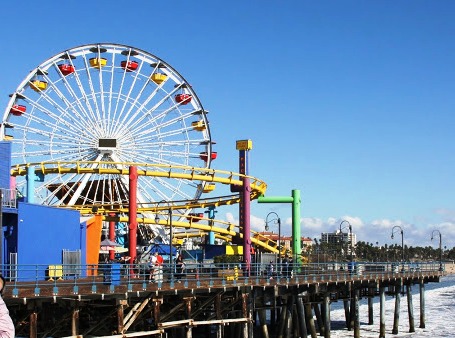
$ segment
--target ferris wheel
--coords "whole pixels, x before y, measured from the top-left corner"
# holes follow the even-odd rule
[[[192,87],[176,70],[163,60],[145,51],[133,47],[117,44],[104,43],[79,46],[59,53],[45,61],[27,75],[10,97],[0,128],[0,139],[12,140],[12,165],[43,162],[84,162],[87,168],[125,168],[132,163],[142,163],[209,168],[216,155],[213,151],[207,114]],[[128,177],[116,174],[98,174],[93,170],[79,173],[63,173],[47,177],[35,186],[35,201],[45,205],[86,206],[99,204],[124,206],[128,204]],[[198,199],[202,193],[201,182],[183,179],[140,176],[138,180],[138,202],[147,203],[164,201]],[[19,191],[25,191],[26,177],[17,177],[16,186]]]

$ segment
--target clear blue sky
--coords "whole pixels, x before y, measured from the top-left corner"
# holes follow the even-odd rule
[[[254,148],[250,153],[250,174],[268,182],[267,196],[290,196],[292,189],[300,189],[302,197],[302,235],[314,238],[322,232],[335,231],[343,219],[350,220],[358,240],[392,244],[401,241],[389,239],[393,225],[403,226],[405,242],[411,245],[438,246],[437,240],[430,241],[432,229],[441,230],[444,245],[455,246],[455,135],[455,1],[266,1],[129,1],[6,1],[0,13],[1,79],[0,106],[6,107],[8,96],[31,70],[50,57],[66,49],[89,43],[112,42],[134,46],[158,56],[176,68],[192,85],[209,114],[211,131],[219,155],[213,166],[217,169],[239,171],[235,140],[252,139]],[[291,206],[252,203],[252,220],[255,230],[262,230],[267,212],[276,211],[283,220],[282,232],[290,234]],[[218,209],[219,219],[238,220],[237,207]]]

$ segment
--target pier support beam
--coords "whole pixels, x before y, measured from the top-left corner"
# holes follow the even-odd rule
[[[293,324],[293,319],[292,319],[294,300],[294,295],[290,294],[287,299],[286,308],[285,313],[286,311],[285,320],[285,337],[290,337],[292,336]]]
[[[300,337],[307,338],[308,334],[307,333],[307,327],[305,315],[305,312],[302,298],[298,297],[296,300],[296,304],[298,317],[297,322],[299,325]]]
[[[354,292],[354,338],[360,338],[360,325],[359,306],[359,299],[360,291],[359,289],[355,289]]]
[[[425,328],[425,286],[423,278],[422,280],[421,278],[419,282],[420,300],[420,328]]]
[[[350,315],[349,304],[348,300],[343,300],[343,303],[345,315],[345,324],[347,329],[350,330],[351,330],[350,323]]]
[[[119,333],[123,333],[124,327],[124,309],[127,304],[127,300],[121,299],[123,300],[117,300],[117,320],[118,324],[117,325],[117,332]]]
[[[394,320],[393,325],[392,334],[398,334],[399,320],[400,307],[401,295],[401,283],[400,283],[395,286],[395,301]]]
[[[252,337],[253,333],[252,320],[252,313],[251,298],[250,293],[242,293],[242,314],[244,318],[248,318],[249,320],[242,325],[243,327],[243,337],[245,338]]]
[[[330,294],[325,292],[324,296],[323,307],[323,315],[324,333],[324,337],[326,338],[330,338],[331,336],[330,314]]]
[[[185,303],[185,310],[187,319],[191,319],[192,315],[192,304],[194,297],[184,297],[183,299]],[[187,325],[186,330],[186,338],[191,338],[192,336],[192,327],[191,325]]]
[[[313,316],[311,308],[311,303],[306,303],[304,307],[305,307],[305,312],[307,325],[309,326],[310,334],[311,334],[311,338],[317,338],[317,334]]]
[[[355,290],[356,289],[352,288],[350,294],[351,294],[350,307],[349,325],[348,328],[349,331],[353,329],[355,325]]]
[[[320,306],[319,308],[319,303],[313,303],[313,307],[316,318],[317,326],[318,324],[319,331],[321,335],[324,335],[324,324],[321,315]],[[322,307],[322,304],[321,305]]]
[[[412,292],[412,288],[410,284],[407,284],[406,286],[407,300],[408,309],[409,327],[409,331],[410,333],[415,332],[414,316],[413,309]]]
[[[215,311],[217,321],[222,319],[222,313],[221,309],[222,305],[221,299],[221,295],[222,294],[218,293],[215,298]],[[222,338],[224,337],[223,332],[223,327],[224,327],[220,322],[217,326],[217,333],[216,338]],[[261,312],[264,311],[264,320],[265,318],[265,310],[260,310],[259,315],[261,315]],[[267,336],[263,337],[268,338],[268,334]],[[266,328],[267,330],[267,325]]]
[[[73,336],[77,336],[79,333],[79,308],[77,300],[72,310],[71,329],[72,334]]]
[[[30,333],[29,337],[32,338],[37,338],[37,334],[38,330],[37,331],[38,321],[38,314],[35,308],[30,312],[29,319],[30,317]]]
[[[380,321],[379,334],[379,338],[385,338],[385,287],[381,285],[379,289],[380,303]]]
[[[368,325],[373,325],[374,323],[374,319],[373,302],[373,298],[374,297],[370,296],[368,298]]]

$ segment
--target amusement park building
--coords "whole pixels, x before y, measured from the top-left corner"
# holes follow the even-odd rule
[[[26,197],[22,197],[15,189],[14,182],[10,176],[11,143],[6,141],[0,141],[0,187],[2,195],[0,206],[0,217],[2,228],[0,237],[1,251],[0,262],[4,270],[2,274],[12,279],[18,277],[25,279],[45,278],[50,266],[66,264],[82,264],[86,263],[87,224],[80,221],[80,215],[78,211],[28,203]],[[66,271],[63,273],[84,275],[86,271]],[[17,269],[20,264],[21,269]]]

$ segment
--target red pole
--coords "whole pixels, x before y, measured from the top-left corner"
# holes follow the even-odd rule
[[[131,166],[129,169],[129,242],[130,264],[131,264],[135,261],[137,254],[136,250],[137,244],[137,182],[138,177],[137,172],[137,167]]]
[[[110,240],[115,242],[115,223],[114,221],[110,221],[109,224],[109,238]],[[112,262],[114,260],[115,256],[115,252],[114,250],[110,250],[109,253],[109,258]],[[109,213],[109,216],[114,217],[115,215],[115,213]]]

